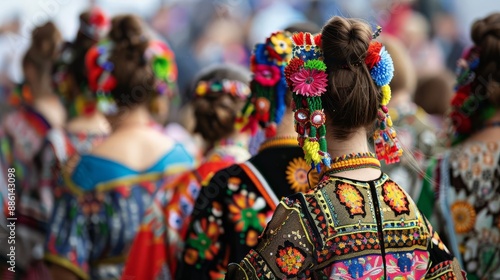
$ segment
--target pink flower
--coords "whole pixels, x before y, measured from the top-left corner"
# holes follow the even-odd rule
[[[254,71],[254,80],[259,84],[266,87],[271,87],[275,85],[279,81],[281,77],[281,72],[280,70],[277,66],[273,65],[269,65],[259,64],[255,66]]]
[[[325,72],[314,69],[304,69],[296,73],[291,76],[291,80],[293,83],[293,91],[297,94],[303,95],[308,97],[319,96],[326,91],[327,83],[327,75]]]

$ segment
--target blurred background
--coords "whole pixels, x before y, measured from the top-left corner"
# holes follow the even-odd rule
[[[56,22],[66,40],[72,40],[78,28],[78,15],[92,5],[97,5],[110,15],[133,13],[140,15],[157,35],[167,40],[175,52],[179,70],[179,84],[181,92],[185,92],[193,76],[199,69],[216,62],[230,62],[247,65],[252,46],[272,32],[295,23],[309,21],[321,26],[327,19],[334,15],[339,15],[362,18],[368,21],[374,26],[379,25],[383,26],[383,34],[390,34],[400,38],[410,54],[419,75],[432,75],[447,69],[454,70],[456,61],[470,41],[468,31],[472,22],[476,19],[492,12],[500,10],[500,2],[492,0],[326,0],[139,0],[18,0],[14,1],[2,1],[0,12],[0,99],[5,106],[5,98],[12,84],[23,80],[19,62],[29,44],[31,29],[49,20]],[[189,98],[184,94],[178,102],[184,102]]]

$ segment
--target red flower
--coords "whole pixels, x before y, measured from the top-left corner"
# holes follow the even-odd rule
[[[461,92],[457,92],[454,97],[453,97],[451,101],[451,105],[455,107],[461,107],[464,103],[465,101],[468,97],[465,93]]]
[[[254,80],[258,83],[263,86],[270,87],[274,86],[279,81],[281,77],[281,73],[280,69],[276,66],[272,65],[266,65],[260,64],[255,66],[254,71]]]
[[[381,43],[376,41],[372,41],[369,46],[366,58],[365,57],[365,62],[369,69],[373,68],[375,64],[377,64],[380,60],[380,50],[382,49],[382,45]]]
[[[109,20],[107,16],[105,15],[103,11],[97,8],[94,8],[91,13],[89,20],[90,24],[97,27],[104,27],[108,25],[109,24]]]
[[[292,86],[291,76],[296,73],[303,67],[304,63],[305,62],[300,59],[295,57],[296,58],[292,58],[289,63],[284,70],[286,81],[289,87],[291,88]]]
[[[470,132],[472,127],[470,118],[456,111],[452,111],[454,112],[451,112],[450,117],[455,128],[456,132],[460,133],[465,134]]]

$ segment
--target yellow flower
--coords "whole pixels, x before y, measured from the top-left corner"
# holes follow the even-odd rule
[[[292,42],[290,38],[288,37],[283,33],[280,32],[275,34],[270,38],[276,52],[281,55],[282,54],[291,54],[292,50]]]

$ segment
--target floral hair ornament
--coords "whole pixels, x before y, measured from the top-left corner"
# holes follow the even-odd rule
[[[322,166],[330,167],[331,159],[327,151],[325,120],[326,119],[321,100],[321,95],[327,91],[328,78],[321,48],[321,34],[315,36],[309,33],[304,33],[296,33],[292,36],[293,46],[293,57],[285,69],[285,74],[286,80],[290,88],[293,92],[295,128],[298,134],[298,140],[299,144],[304,150],[306,162],[314,168],[320,173]]]
[[[250,96],[251,92],[250,88],[244,83],[239,81],[226,79],[221,80],[199,81],[195,89],[195,93],[196,97],[202,97],[208,94],[225,93],[229,94],[240,99],[245,100]]]
[[[96,94],[97,100],[97,107],[103,114],[110,115],[115,114],[118,110],[116,103],[110,94],[111,91],[116,88],[117,82],[115,78],[112,74],[114,68],[114,64],[108,60],[114,45],[110,40],[103,40],[89,50],[86,56],[86,65],[88,73],[89,87]]]
[[[452,123],[452,129],[451,133],[452,145],[458,144],[469,136],[473,131],[472,118],[475,117],[482,121],[486,121],[487,119],[491,118],[495,111],[494,107],[483,97],[474,95],[472,88],[476,82],[476,75],[475,71],[479,65],[480,59],[480,51],[478,47],[474,47],[465,52],[464,56],[458,60],[456,72],[457,79],[457,83],[455,87],[456,92],[451,101],[452,110],[449,117]],[[477,112],[481,112],[479,116],[474,116]]]
[[[259,124],[265,131],[266,138],[274,137],[276,134],[277,127],[281,122],[286,109],[285,97],[288,89],[284,75],[284,70],[291,57],[292,49],[292,43],[289,32],[279,31],[272,34],[266,39],[265,43],[261,43],[256,45],[253,51],[250,68],[253,73],[253,78],[250,84],[252,91],[252,96],[244,107],[242,116],[248,121],[241,123],[245,125],[241,130],[250,130],[252,134],[256,134]]]
[[[392,164],[400,161],[403,151],[397,137],[396,131],[394,130],[391,118],[389,114],[387,106],[391,98],[391,90],[389,84],[393,77],[394,73],[394,65],[391,57],[383,45],[379,42],[375,41],[371,41],[368,50],[365,62],[370,72],[371,77],[374,82],[381,90],[382,98],[377,115],[376,128],[373,137],[376,155],[379,160],[385,160],[386,164]],[[381,28],[379,25],[373,35],[373,39],[377,38],[381,32]]]
[[[153,72],[157,79],[155,86],[156,91],[161,95],[166,95],[172,98],[177,91],[177,87],[176,80],[177,82],[178,71],[177,66],[175,62],[175,58],[174,54],[167,44],[161,41],[155,41],[150,42],[148,47],[144,54],[145,60],[149,62],[151,65]]]

